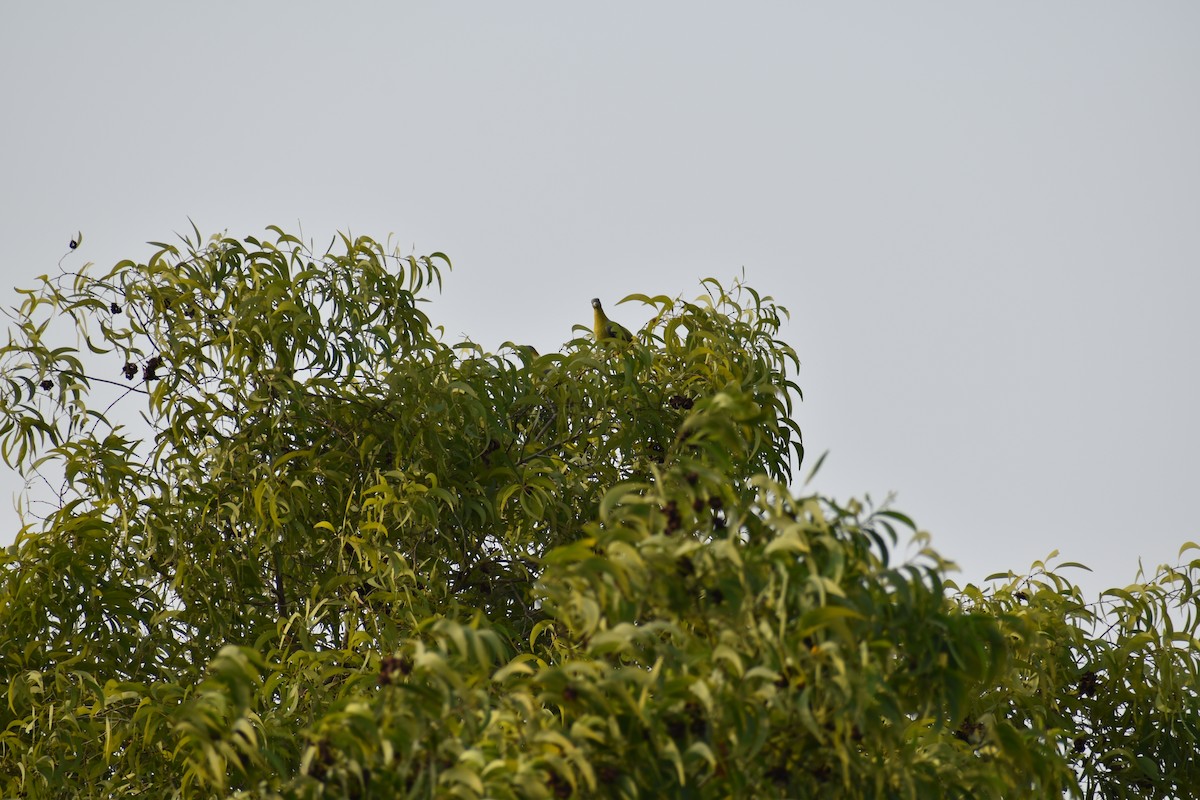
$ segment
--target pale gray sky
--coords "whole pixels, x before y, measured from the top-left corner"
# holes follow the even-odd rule
[[[1192,502],[1200,482],[1197,358],[1200,318],[1200,3],[1039,2],[914,2],[565,4],[561,3],[12,3],[0,9],[0,293],[52,269],[77,229],[86,244],[72,259],[108,266],[190,226],[242,236],[274,223],[322,238],[335,229],[397,238],[418,252],[444,250],[455,262],[445,293],[428,311],[454,341],[463,333],[492,348],[508,338],[551,349],[590,317],[589,297],[603,296],[613,317],[634,328],[649,315],[614,301],[631,292],[697,295],[700,277],[739,274],[792,310],[786,336],[803,358],[801,422],[811,458],[832,451],[814,487],[838,497],[892,492],[969,580],[1008,568],[1021,571],[1054,549],[1096,568],[1089,588],[1127,583],[1138,563],[1176,562],[1179,545],[1200,537]],[[18,482],[0,479],[5,502]]]

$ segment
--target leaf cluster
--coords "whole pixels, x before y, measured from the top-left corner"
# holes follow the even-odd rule
[[[267,238],[191,237],[103,273],[61,273],[24,292],[0,358],[0,453],[12,465],[56,488],[47,515],[29,521],[0,561],[0,667],[8,692],[0,713],[0,778],[6,796],[341,797],[1051,797],[1167,797],[1196,782],[1195,618],[1171,610],[1194,608],[1196,562],[1113,595],[1106,613],[1084,607],[1075,588],[1048,570],[986,590],[946,582],[947,563],[927,548],[896,564],[896,544],[913,522],[897,510],[792,493],[791,476],[805,454],[793,413],[798,357],[778,336],[787,311],[738,280],[729,287],[707,278],[699,300],[631,295],[652,317],[629,341],[573,339],[551,354],[512,342],[493,354],[470,342],[445,345],[422,306],[450,263],[444,255],[408,256],[366,237],[340,236],[323,252],[274,227]]]

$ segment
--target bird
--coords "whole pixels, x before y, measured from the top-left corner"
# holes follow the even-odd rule
[[[591,303],[594,310],[594,323],[593,330],[596,341],[615,339],[627,342],[632,341],[632,335],[628,329],[618,323],[608,319],[598,298],[592,298]]]

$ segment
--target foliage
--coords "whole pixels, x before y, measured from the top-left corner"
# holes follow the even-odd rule
[[[8,691],[0,712],[0,776],[5,796],[328,797],[1173,797],[1198,784],[1196,561],[1110,595],[1103,611],[1084,605],[1079,589],[1045,567],[984,590],[947,583],[947,563],[926,547],[901,564],[893,552],[910,519],[896,510],[794,493],[790,474],[804,453],[792,415],[797,357],[777,336],[785,311],[747,286],[706,280],[698,302],[633,295],[653,316],[631,342],[572,339],[557,353],[443,344],[420,305],[449,263],[445,256],[405,257],[368,238],[340,237],[323,253],[274,227],[270,239],[193,238],[95,277],[89,270],[43,278],[16,310],[4,361],[0,446],[6,460],[30,475],[62,475],[51,513],[26,525],[0,560],[0,671]]]

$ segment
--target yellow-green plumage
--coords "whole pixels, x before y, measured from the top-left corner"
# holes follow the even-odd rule
[[[608,339],[615,339],[628,342],[632,341],[632,334],[623,326],[609,319],[606,315],[598,298],[593,298],[591,302],[594,312],[594,325],[593,330],[596,341]]]

